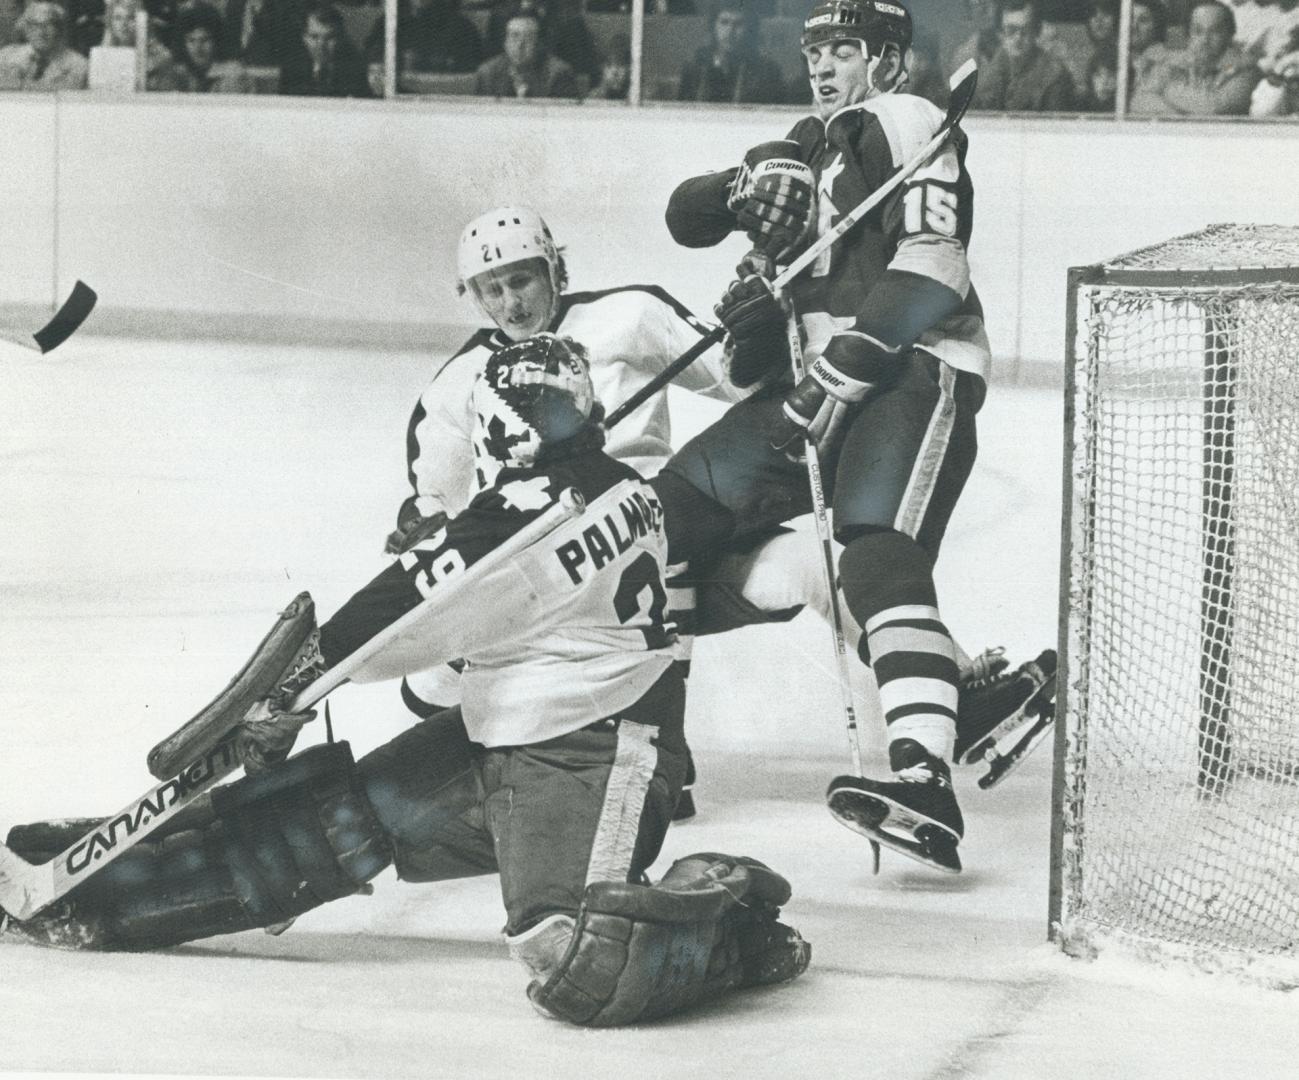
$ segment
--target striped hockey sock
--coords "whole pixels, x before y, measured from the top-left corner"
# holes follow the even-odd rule
[[[877,683],[889,742],[912,738],[932,754],[947,762],[952,759],[958,698],[959,672],[954,643],[935,606],[922,604],[892,606],[867,619],[864,639]]]

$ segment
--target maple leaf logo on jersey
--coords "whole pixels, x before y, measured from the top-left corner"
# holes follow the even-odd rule
[[[500,488],[500,493],[505,505],[524,511],[544,509],[554,501],[554,496],[549,489],[550,479],[544,476],[530,479],[509,482]]]
[[[508,430],[501,415],[491,415],[483,424],[480,416],[480,430],[483,449],[489,457],[499,462],[508,462],[512,460],[511,448],[527,442],[532,436],[531,430],[525,427],[521,433],[515,433]]]

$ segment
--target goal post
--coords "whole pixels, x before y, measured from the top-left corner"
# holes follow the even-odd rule
[[[1069,952],[1087,956],[1111,945],[1146,956],[1180,956],[1286,985],[1299,985],[1299,227],[1219,225],[1068,273],[1058,713],[1052,823],[1050,934]]]

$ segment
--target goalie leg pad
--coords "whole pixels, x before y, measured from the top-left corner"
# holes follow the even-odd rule
[[[354,893],[391,861],[389,842],[367,801],[347,743],[315,746],[264,773],[245,778],[212,794],[215,819],[208,827],[177,832],[157,841],[144,841],[68,896],[67,904],[14,928],[35,941],[80,948],[141,950],[168,947],[190,940],[281,923],[325,902]]]
[[[791,980],[807,968],[811,947],[792,929],[777,921],[780,906],[791,896],[788,881],[756,860],[704,852],[676,862],[658,885],[644,886],[617,882],[597,882],[588,887],[570,935],[549,934],[550,943],[567,945],[556,963],[535,955],[526,961],[537,976],[528,988],[529,999],[546,1015],[580,1025],[604,1027],[635,1023],[674,1013],[737,988]]]

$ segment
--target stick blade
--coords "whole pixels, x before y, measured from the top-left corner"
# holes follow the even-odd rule
[[[977,85],[978,70],[975,60],[969,59],[953,73],[949,83],[949,98],[945,122],[948,128],[956,126],[972,102]]]
[[[59,346],[79,328],[93,309],[97,300],[96,292],[82,281],[78,280],[68,298],[46,325],[34,333],[33,337],[41,353],[46,354]]]
[[[54,899],[49,864],[36,866],[21,858],[6,845],[0,843],[0,908],[13,918],[24,920],[41,910]]]

